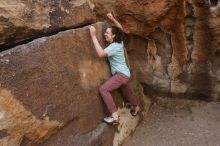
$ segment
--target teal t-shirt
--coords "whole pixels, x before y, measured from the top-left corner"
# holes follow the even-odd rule
[[[116,42],[112,43],[107,47],[104,50],[106,53],[108,57],[108,59],[110,63],[111,71],[111,72],[113,76],[116,72],[120,72],[124,74],[129,77],[130,77],[130,73],[129,69],[126,64],[124,52],[124,47],[123,42],[121,43],[114,43]]]

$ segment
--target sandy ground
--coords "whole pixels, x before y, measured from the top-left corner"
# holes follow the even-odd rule
[[[186,100],[181,99],[161,98],[157,98],[155,102],[151,107],[148,113],[132,135],[128,138],[124,142],[123,146],[220,146],[220,102],[210,102]]]

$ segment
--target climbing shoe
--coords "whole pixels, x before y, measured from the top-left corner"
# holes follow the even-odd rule
[[[141,113],[141,109],[138,109],[137,111],[134,109],[133,108],[130,112],[132,116],[136,116]]]
[[[120,124],[119,121],[119,117],[118,119],[114,119],[111,115],[110,117],[105,117],[103,120],[104,122],[110,125],[115,125]]]

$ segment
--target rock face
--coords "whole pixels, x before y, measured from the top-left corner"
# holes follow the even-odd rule
[[[0,92],[0,131],[1,129],[0,145],[9,146],[35,146],[46,146],[50,145],[57,146],[80,146],[84,145],[91,146],[97,145],[108,146],[116,146],[121,143],[126,136],[134,130],[138,123],[139,118],[133,118],[130,114],[128,109],[122,107],[122,99],[117,91],[113,94],[117,105],[120,106],[121,116],[126,115],[115,136],[115,128],[102,123],[102,118],[107,115],[107,111],[98,93],[98,88],[100,84],[110,77],[110,72],[108,64],[104,58],[100,59],[97,55],[91,40],[88,27],[74,29],[58,33],[57,35],[41,38],[27,44],[16,47],[1,53],[0,66],[0,81],[1,85]],[[96,35],[104,48],[103,34],[107,25],[102,22],[95,24],[98,34]],[[135,91],[140,89],[134,88],[135,93],[143,93],[143,91]],[[135,88],[135,81],[133,78],[132,85]]]
[[[56,129],[63,127],[59,138],[44,145],[67,145],[73,144],[67,142],[68,138],[61,137],[66,134],[73,137],[77,134],[90,132],[98,126],[101,122],[102,117],[105,115],[102,101],[98,94],[97,89],[102,82],[109,77],[110,73],[106,61],[98,58],[89,35],[88,27],[80,29],[71,30],[60,33],[54,36],[42,38],[28,44],[19,46],[10,50],[1,53],[0,68],[1,78],[0,76],[1,88],[1,121],[0,123],[1,129],[6,129],[8,136],[4,136],[2,140],[5,146],[19,144],[24,136],[29,140],[39,142],[43,140],[43,138],[48,137],[50,133],[54,133]],[[103,23],[99,23],[95,25],[99,33],[98,38],[102,42]],[[113,142],[113,130],[111,131],[108,139]],[[11,144],[6,139],[14,139],[15,143]],[[33,145],[24,140],[22,145]],[[5,93],[6,91],[11,93]]]
[[[211,68],[211,72],[214,80],[213,81],[213,87],[212,87],[215,91],[219,91],[220,72],[220,41],[219,37],[220,33],[220,3],[219,1],[218,6],[215,6],[210,9],[209,22],[209,24],[208,24],[211,29],[212,35],[210,42],[211,44],[211,56],[210,61],[212,65]],[[216,96],[220,95],[219,94],[215,92],[213,94]]]
[[[7,89],[1,88],[0,91],[0,102],[1,100],[0,107],[0,116],[1,114],[0,129],[1,135],[0,144],[3,146],[18,146],[22,140],[24,136],[33,141],[42,141],[49,137],[52,134],[58,129],[63,126],[63,124],[57,121],[52,120],[50,122],[48,118],[41,119],[38,119],[30,112],[23,107],[22,103],[17,100]]]
[[[12,0],[6,1],[0,0],[0,49],[4,50],[8,47],[47,35],[53,35],[48,37],[43,37],[32,42],[8,50],[0,53],[0,144],[6,146],[17,145],[30,146],[46,146],[91,145],[116,146],[122,142],[121,137],[126,137],[136,125],[125,124],[117,129],[123,129],[114,135],[115,129],[100,123],[106,113],[103,103],[98,94],[98,86],[111,75],[105,60],[98,58],[90,38],[88,28],[83,26],[91,24],[98,20],[104,20],[107,12],[112,11],[121,23],[126,33],[125,44],[133,74],[132,87],[142,97],[139,85],[141,84],[145,94],[154,96],[156,94],[187,98],[210,100],[219,100],[220,94],[220,38],[220,5],[219,1],[199,0],[150,0],[146,1],[134,0],[94,0],[56,1],[36,1]],[[102,34],[106,26],[102,23],[96,23],[99,41],[103,43]],[[113,97],[119,97],[119,93],[115,92]],[[133,128],[126,131],[125,126]],[[115,98],[118,104],[123,102]],[[78,29],[66,30],[78,27]],[[137,123],[136,120],[130,123]]]
[[[141,82],[145,89],[145,94],[164,94],[172,96],[210,100],[219,98],[220,93],[218,80],[219,80],[219,32],[219,16],[220,14],[218,1],[212,1],[206,0],[202,1],[190,0],[166,0],[162,2],[157,0],[147,1],[141,1],[137,0],[131,1],[125,0],[116,0],[114,8],[116,17],[118,17],[123,26],[125,31],[128,35],[128,42],[127,48],[131,64],[134,71],[138,73],[139,82]],[[97,11],[101,9],[98,7]]]
[[[10,1],[1,0],[0,3],[0,45],[1,51],[20,42],[25,42],[31,39],[37,38],[44,35],[48,35],[56,33],[59,31],[63,30],[77,27],[93,23],[95,22],[95,16],[90,5],[86,0],[68,1],[62,1],[58,0],[50,1],[37,1],[15,0],[8,0]]]

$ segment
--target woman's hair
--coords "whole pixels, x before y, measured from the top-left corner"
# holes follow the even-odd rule
[[[113,40],[113,42],[122,43],[123,39],[123,31],[119,28],[115,26],[111,26],[108,28],[111,28],[113,36],[114,34],[115,36]]]

